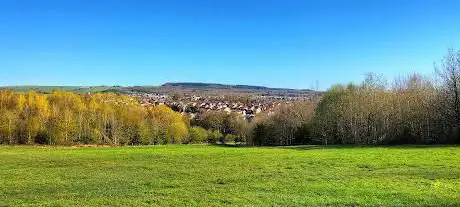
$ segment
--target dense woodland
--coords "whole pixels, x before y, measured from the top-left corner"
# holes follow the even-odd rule
[[[460,143],[460,52],[450,49],[441,64],[437,65],[435,71],[437,75],[433,79],[416,74],[398,78],[390,82],[375,74],[368,74],[361,84],[336,85],[330,88],[317,102],[309,103],[296,103],[289,106],[280,107],[274,114],[263,117],[254,124],[251,142],[257,145],[325,144],[435,144]]]
[[[115,144],[153,144],[182,143],[188,136],[188,126],[181,115],[166,107],[143,108],[137,101],[125,96],[110,94],[79,95],[74,93],[56,92],[49,94],[39,94],[34,92],[22,93],[7,91],[0,91],[0,142],[12,144]]]
[[[15,92],[8,90],[0,90],[0,144],[100,144],[123,145],[214,143],[239,143],[251,145],[337,144],[435,144],[460,143],[460,51],[449,50],[443,61],[436,69],[437,76],[433,79],[416,74],[398,78],[391,82],[375,74],[368,74],[362,84],[334,85],[317,100],[293,102],[279,106],[275,111],[259,116],[251,123],[244,121],[238,114],[221,112],[211,112],[203,113],[192,119],[164,106],[144,107],[131,97],[109,93],[80,94],[58,91],[48,94],[33,92]]]

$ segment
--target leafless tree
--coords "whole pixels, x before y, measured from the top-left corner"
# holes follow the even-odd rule
[[[439,77],[442,81],[439,89],[439,93],[444,115],[445,119],[449,122],[451,133],[458,141],[460,137],[460,71],[460,51],[456,51],[453,49],[449,49],[447,54],[444,58],[440,67],[436,67],[436,71]]]

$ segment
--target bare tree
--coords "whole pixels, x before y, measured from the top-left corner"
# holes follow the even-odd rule
[[[444,111],[443,115],[447,116],[452,131],[452,135],[456,137],[458,141],[460,137],[460,129],[459,131],[460,123],[460,51],[456,51],[453,49],[449,49],[447,54],[444,58],[442,62],[441,67],[436,67],[436,71],[442,82],[439,89]]]

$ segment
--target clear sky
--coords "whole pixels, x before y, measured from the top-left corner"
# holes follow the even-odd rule
[[[414,72],[429,75],[433,73],[433,62],[441,59],[449,47],[460,49],[460,0],[371,0],[365,1],[353,0],[276,0],[145,0],[2,0],[0,6],[0,85],[157,85],[167,82],[207,82],[260,85],[275,87],[310,88],[318,81],[321,90],[335,83],[359,82],[366,72],[377,72],[389,78]]]

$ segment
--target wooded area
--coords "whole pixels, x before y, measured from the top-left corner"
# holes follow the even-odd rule
[[[460,143],[460,52],[450,48],[441,65],[436,68],[437,77],[433,79],[416,74],[395,79],[390,85],[383,77],[369,73],[361,84],[336,85],[332,87],[315,103],[297,103],[280,108],[274,114],[258,120],[255,124],[252,140],[253,144],[262,145],[320,144],[435,144]]]
[[[460,143],[460,52],[450,49],[440,66],[436,68],[437,76],[435,80],[416,74],[396,79],[390,84],[383,77],[369,73],[361,84],[334,85],[317,100],[292,102],[281,105],[273,111],[259,116],[249,124],[235,113],[217,112],[206,112],[192,119],[164,106],[142,107],[138,101],[128,96],[109,93],[79,94],[57,91],[50,94],[14,92],[9,90],[0,90],[0,144],[100,144],[125,145],[184,143],[224,143],[229,142],[244,143],[252,145],[339,144],[435,144]]]
[[[81,95],[63,92],[55,92],[51,94],[39,94],[34,92],[22,93],[7,91],[0,91],[0,142],[12,144],[111,144],[115,145],[122,144],[154,144],[179,143],[188,136],[188,127],[182,116],[166,107],[143,108],[137,101],[126,96],[102,93],[91,95]]]

